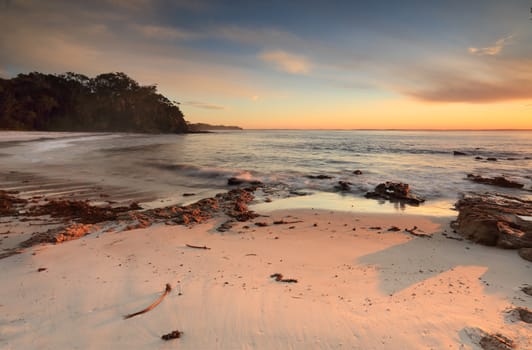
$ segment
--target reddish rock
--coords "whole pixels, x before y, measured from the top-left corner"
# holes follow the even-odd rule
[[[469,174],[468,173],[467,178],[467,179],[478,183],[487,184],[495,186],[510,188],[523,188],[525,185],[511,180],[506,179],[506,178],[501,176],[492,178],[483,177],[479,175]]]
[[[426,200],[415,195],[410,192],[410,188],[408,184],[389,182],[379,184],[372,192],[365,193],[365,198],[384,199],[394,201],[403,201],[410,204],[414,205],[418,205]]]
[[[532,248],[532,221],[526,220],[524,217],[532,216],[532,201],[523,200],[515,197],[492,194],[477,195],[466,196],[457,202],[455,206],[459,213],[457,220],[453,222],[453,228],[462,236],[477,243],[509,249]]]

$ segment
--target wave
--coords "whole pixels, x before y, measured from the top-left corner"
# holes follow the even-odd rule
[[[181,175],[211,179],[214,178],[226,178],[235,177],[247,181],[253,181],[258,180],[251,172],[244,170],[238,170],[215,167],[206,167],[184,164],[172,164],[150,163],[146,163],[143,165],[163,170],[177,172]]]

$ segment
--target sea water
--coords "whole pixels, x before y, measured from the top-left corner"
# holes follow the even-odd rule
[[[336,198],[345,205],[355,201],[359,207],[364,194],[383,181],[407,182],[414,193],[427,199],[425,207],[450,205],[464,193],[495,191],[530,199],[532,183],[532,131],[315,131],[283,130],[244,130],[202,134],[168,135],[105,133],[0,132],[0,156],[2,172],[14,171],[29,172],[51,177],[64,178],[153,190],[159,196],[179,196],[185,190],[207,194],[227,190],[227,179],[231,177],[259,181],[290,194],[306,194],[310,196],[298,202],[314,207]],[[471,173],[487,177],[501,176],[525,184],[524,189],[499,188],[472,182],[466,178]],[[339,180],[352,183],[350,190],[337,194],[335,187]],[[330,179],[310,178],[317,175],[328,175]],[[454,151],[464,152],[466,156],[455,156]],[[360,170],[363,174],[355,175],[354,170]]]

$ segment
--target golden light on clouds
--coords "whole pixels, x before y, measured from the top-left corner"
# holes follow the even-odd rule
[[[260,59],[264,61],[272,64],[276,69],[292,74],[309,74],[311,67],[310,62],[305,57],[280,50],[275,50],[269,51],[262,52],[259,56]]]
[[[504,47],[504,46],[508,44],[513,37],[513,35],[509,35],[509,36],[501,38],[502,39],[497,40],[493,46],[490,46],[481,48],[471,47],[468,49],[469,53],[479,55],[496,55],[500,53]]]

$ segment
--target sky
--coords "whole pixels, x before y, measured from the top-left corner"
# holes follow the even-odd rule
[[[346,1],[308,1],[112,0],[77,1],[73,0],[0,0],[0,77],[8,78],[27,72],[61,73],[72,71],[92,76],[108,72],[124,72],[142,84],[156,84],[162,94],[179,103],[187,121],[241,126],[245,128],[348,129],[532,129],[532,0]]]

